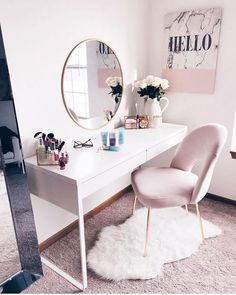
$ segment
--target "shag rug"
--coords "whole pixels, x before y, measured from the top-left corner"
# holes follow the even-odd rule
[[[145,237],[147,214],[147,209],[143,208],[136,210],[135,214],[120,225],[116,226],[113,225],[103,228],[99,235],[94,247],[88,252],[88,265],[98,275],[106,279],[118,281],[125,279],[149,279],[157,277],[161,272],[162,264],[171,262],[186,258],[190,256],[197,251],[201,243],[201,237],[199,221],[196,215],[191,213],[187,215],[184,209],[179,208],[152,209],[149,246],[149,256],[143,257]],[[221,229],[206,220],[203,220],[205,238],[210,238],[221,234]]]

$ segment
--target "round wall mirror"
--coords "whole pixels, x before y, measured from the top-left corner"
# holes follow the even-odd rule
[[[70,116],[79,126],[89,129],[97,129],[107,124],[114,116],[119,106],[121,100],[123,88],[123,79],[121,67],[117,57],[112,49],[106,43],[96,40],[87,40],[80,43],[72,49],[66,60],[63,70],[62,79],[62,94],[65,106]]]

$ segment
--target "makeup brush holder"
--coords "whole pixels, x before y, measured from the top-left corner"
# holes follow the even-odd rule
[[[40,166],[57,165],[59,165],[59,154],[53,153],[46,151],[36,149],[37,164]]]
[[[65,146],[65,142],[54,138],[54,133],[49,133],[46,137],[46,133],[39,132],[35,134],[34,138],[37,138],[38,142],[37,148],[36,151],[37,164],[40,166],[55,166],[59,165],[61,169],[65,169],[65,166],[68,162],[68,154],[66,151],[62,150]]]

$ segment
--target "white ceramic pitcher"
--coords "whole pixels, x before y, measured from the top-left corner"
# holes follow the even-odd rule
[[[163,113],[166,109],[169,103],[169,99],[165,97],[162,97],[159,102],[157,99],[152,99],[148,98],[145,103],[144,105],[145,113],[148,117],[149,115],[149,126],[152,127],[156,128],[162,124],[162,115]],[[161,107],[160,103],[161,101],[165,101],[165,105]]]

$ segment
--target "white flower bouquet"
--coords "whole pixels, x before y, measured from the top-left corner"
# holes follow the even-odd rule
[[[157,101],[161,101],[160,100],[166,92],[164,90],[168,89],[169,85],[169,84],[168,80],[159,78],[160,77],[155,77],[151,75],[148,75],[145,79],[137,81],[135,84],[136,89],[137,88],[141,88],[136,92],[139,93],[140,97],[145,97],[146,101],[147,100],[147,96],[152,99],[158,98],[157,99]]]
[[[123,90],[122,83],[122,78],[120,77],[109,77],[106,79],[106,83],[110,88],[111,86],[111,92],[108,93],[113,95],[111,96],[113,97],[114,95],[115,99],[116,104],[117,103],[119,102],[122,95],[122,88]]]

